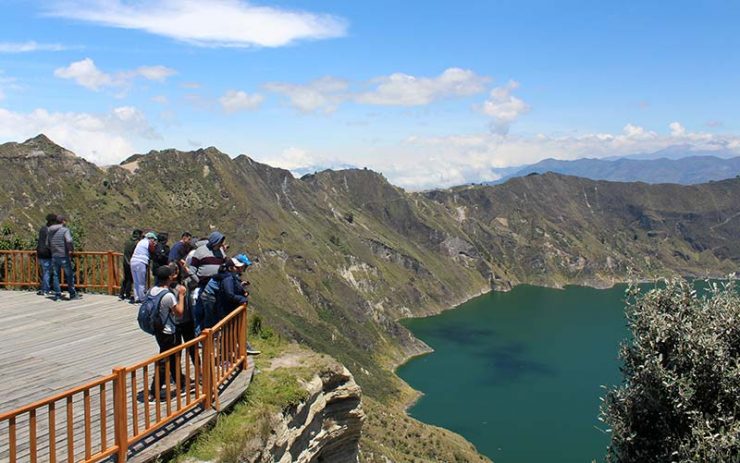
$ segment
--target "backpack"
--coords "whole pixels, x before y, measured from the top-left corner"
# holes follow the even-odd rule
[[[138,312],[137,320],[140,328],[146,333],[151,335],[155,335],[162,332],[167,321],[166,319],[163,323],[160,314],[160,308],[161,302],[164,296],[170,293],[169,289],[158,292],[157,296],[152,296],[150,291],[146,296],[146,299],[141,305]],[[170,319],[171,315],[168,312],[167,319]]]

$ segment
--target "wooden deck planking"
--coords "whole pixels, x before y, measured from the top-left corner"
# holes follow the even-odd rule
[[[0,346],[0,368],[4,377],[0,384],[0,412],[11,410],[48,396],[50,392],[60,392],[93,379],[109,374],[114,367],[131,364],[157,353],[158,349],[154,338],[140,331],[136,321],[137,306],[123,302],[112,296],[86,294],[82,300],[55,302],[31,292],[17,291],[0,291],[0,308],[4,322],[2,342]]]
[[[14,291],[0,291],[0,310],[6,325],[0,351],[0,412],[11,410],[110,374],[113,367],[132,364],[157,353],[158,348],[154,339],[139,330],[135,319],[138,307],[109,296],[87,295],[81,300],[55,302],[30,292]],[[181,440],[197,432],[198,428],[215,417],[215,412],[197,407],[190,420],[179,419],[180,427],[166,426],[172,431],[156,433],[165,436],[153,446],[137,445],[138,451],[132,456],[134,461],[144,461],[175,445]],[[82,393],[73,397],[73,425],[75,461],[85,458],[84,402]],[[56,406],[55,447],[58,461],[65,461],[67,453],[66,434],[66,401],[57,401]],[[36,420],[37,449],[39,462],[48,460],[49,436],[47,407],[38,410]],[[91,392],[91,413],[93,420],[90,443],[94,454],[100,451],[100,406],[99,387]],[[28,414],[22,414],[17,421],[18,461],[30,461]],[[253,366],[250,361],[250,369],[238,375],[233,384],[222,396],[223,403],[233,403],[247,387],[253,374]],[[106,384],[107,447],[113,446],[114,437],[112,383]],[[141,431],[144,427],[144,405],[127,389],[128,428],[133,430],[132,401],[138,402],[137,420]],[[8,460],[8,430],[6,422],[0,429],[0,462]],[[142,391],[144,378],[137,374],[137,390]],[[150,408],[151,422],[156,421],[156,407],[152,404]],[[171,408],[176,409],[178,399],[173,394]],[[161,402],[161,412],[166,416],[166,404]],[[185,406],[187,399],[183,396],[181,404]],[[185,373],[184,360],[180,366]]]

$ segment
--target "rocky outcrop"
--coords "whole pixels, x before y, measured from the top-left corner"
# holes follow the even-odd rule
[[[247,461],[251,463],[287,462],[300,462],[304,463],[323,462],[349,463],[357,461],[362,427],[365,417],[361,404],[361,390],[348,370],[339,364],[323,370],[305,385],[309,394],[308,399],[292,410],[285,411],[274,426],[271,435],[260,451],[253,454]]]

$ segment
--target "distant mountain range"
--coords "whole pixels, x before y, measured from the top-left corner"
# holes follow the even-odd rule
[[[727,159],[711,156],[693,156],[676,160],[666,159],[657,159],[645,160],[621,158],[614,160],[592,159],[582,159],[570,161],[565,161],[553,159],[546,159],[535,164],[519,168],[516,172],[504,174],[500,179],[487,184],[499,184],[515,177],[551,172],[587,178],[595,180],[604,180],[626,182],[638,181],[648,183],[673,183],[689,185],[703,183],[730,178],[740,175],[740,157]]]

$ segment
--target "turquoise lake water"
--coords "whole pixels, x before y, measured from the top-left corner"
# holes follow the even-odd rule
[[[624,313],[624,285],[605,290],[571,286],[561,290],[530,286],[518,286],[508,293],[490,293],[437,316],[403,321],[414,334],[435,349],[434,353],[414,359],[398,369],[399,376],[425,395],[409,410],[410,415],[422,421],[447,428],[464,436],[496,463],[567,463],[603,461],[609,438],[602,430],[607,427],[597,419],[604,385],[614,385],[620,382],[618,346],[628,335]]]

